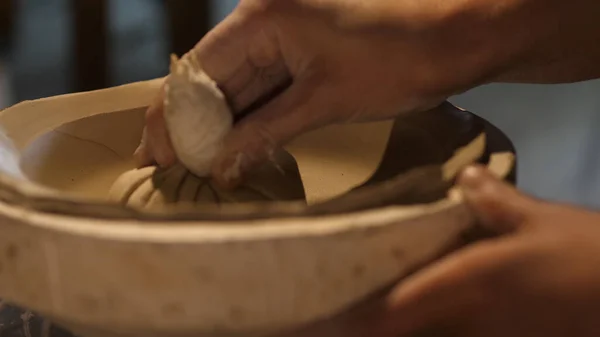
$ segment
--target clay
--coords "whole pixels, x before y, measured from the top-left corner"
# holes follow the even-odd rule
[[[176,154],[181,163],[199,177],[209,177],[212,163],[222,146],[224,138],[233,126],[233,115],[227,103],[225,96],[210,77],[203,70],[194,53],[189,53],[180,60],[171,55],[171,72],[165,82],[164,116],[166,125]]]
[[[179,164],[165,169],[158,168],[154,166],[131,170],[124,173],[118,178],[109,191],[109,199],[132,208],[156,210],[174,205],[187,205],[195,207],[199,205],[218,205],[232,203],[247,203],[261,201],[305,201],[305,196],[301,178],[293,159],[287,152],[282,151],[273,157],[279,159],[274,163],[269,162],[252,173],[240,187],[232,190],[226,190],[218,186],[209,178],[200,178]]]
[[[151,167],[136,169],[123,173],[116,181],[109,192],[109,199],[132,208],[154,210],[176,204],[202,205],[264,201],[305,200],[302,182],[295,165],[288,165],[294,161],[283,149],[272,158],[280,161],[269,162],[246,179],[243,185],[233,190],[224,190],[212,182],[210,175],[213,160],[221,148],[225,137],[232,128],[233,118],[225,97],[216,84],[202,69],[194,54],[186,54],[180,61],[173,55],[171,62],[171,72],[165,83],[164,116],[166,124],[179,164],[166,169]]]
[[[0,112],[0,154],[0,299],[34,311],[83,337],[234,336],[270,335],[295,329],[336,316],[444,254],[476,226],[475,219],[453,183],[459,169],[478,161],[506,180],[514,171],[514,149],[504,136],[483,120],[448,103],[427,112],[402,116],[394,121],[334,126],[309,133],[285,147],[288,159],[282,161],[283,172],[297,172],[282,184],[267,185],[260,179],[272,179],[270,174],[258,175],[252,187],[270,200],[201,204],[184,203],[157,209],[126,207],[109,199],[109,188],[122,174],[135,168],[132,158],[144,125],[144,112],[162,85],[162,79],[109,89],[21,103]],[[178,192],[174,185],[184,173],[166,177],[161,194],[138,191],[149,202],[164,203],[176,198],[195,201],[201,180],[193,180]],[[138,173],[140,181],[154,172],[152,168]],[[293,197],[287,194],[291,186],[298,189]],[[302,188],[306,202],[297,198]],[[265,186],[282,190],[259,190]]]
[[[180,61],[173,55],[171,61],[171,72],[165,82],[164,117],[173,147],[180,162],[193,173],[200,177],[209,177],[213,160],[222,146],[225,137],[233,127],[233,115],[228,105],[225,97],[216,84],[204,71],[193,53],[185,55]]]

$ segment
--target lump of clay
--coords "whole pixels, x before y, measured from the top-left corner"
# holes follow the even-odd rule
[[[225,97],[216,84],[202,69],[195,55],[191,53],[186,55],[180,60],[172,56],[170,74],[165,84],[164,117],[174,150],[180,162],[189,170],[201,178],[209,175],[213,160],[221,148],[224,138],[232,128],[233,122],[233,116]]]

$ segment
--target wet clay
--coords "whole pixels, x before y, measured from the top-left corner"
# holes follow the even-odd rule
[[[179,164],[166,169],[149,167],[127,171],[116,180],[109,192],[109,199],[133,208],[154,209],[175,204],[214,204],[264,201],[305,200],[302,181],[293,157],[283,150],[272,157],[278,157],[278,162],[274,159],[256,172],[240,187],[233,190],[225,190],[214,184],[210,177],[212,164],[233,124],[233,116],[224,94],[220,91],[216,84],[203,70],[194,54],[186,54],[181,60],[172,55],[171,64],[171,72],[165,83],[164,92],[164,118]]]
[[[234,203],[244,203],[260,201],[305,201],[305,196],[302,181],[293,157],[285,151],[281,151],[275,156],[276,163],[269,162],[250,175],[246,181],[238,188],[231,190],[224,189],[215,184],[210,178],[198,177],[180,164],[166,169],[158,168],[154,166],[130,170],[121,175],[115,182],[109,192],[109,199],[130,207],[146,209],[155,209],[177,204],[204,205]]]
[[[0,253],[0,299],[39,314],[82,337],[112,337],[267,336],[308,326],[341,314],[440,257],[464,241],[465,234],[476,227],[476,220],[453,185],[457,172],[466,165],[478,161],[507,181],[514,170],[514,149],[506,137],[479,118],[447,103],[429,111],[404,115],[394,121],[332,126],[306,134],[285,147],[294,160],[276,159],[277,166],[266,166],[262,174],[247,178],[249,193],[227,197],[228,191],[217,191],[200,173],[193,174],[185,164],[168,170],[153,168],[135,169],[130,157],[139,143],[145,112],[164,82],[160,79],[110,89],[25,102],[0,112]],[[110,187],[125,171],[134,187],[113,190],[114,195],[140,195],[139,210],[106,200]],[[174,200],[194,202],[192,209],[169,208],[154,212],[145,206],[169,203]],[[296,199],[304,188],[306,202],[243,203],[247,198]],[[200,199],[206,207],[196,205]]]
[[[233,115],[223,94],[216,84],[203,70],[194,53],[186,54],[180,61],[173,55],[171,61],[170,74],[165,83],[164,90],[164,118],[174,151],[182,165],[199,177],[206,177],[210,175],[212,163],[222,146],[225,138],[232,128],[233,122]]]
[[[209,204],[238,203],[264,201],[305,200],[302,182],[293,157],[283,150],[250,177],[242,186],[232,190],[225,190],[214,184],[210,177],[212,164],[233,124],[233,116],[225,97],[216,84],[203,70],[194,54],[186,54],[181,60],[172,55],[170,73],[165,83],[164,96],[164,117],[171,141],[179,162],[176,166],[165,169],[149,167],[127,171],[118,178],[109,191],[109,199],[131,207],[149,209],[153,209],[175,204]]]

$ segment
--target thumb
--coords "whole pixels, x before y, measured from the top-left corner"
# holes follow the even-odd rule
[[[478,166],[471,166],[464,170],[458,180],[458,186],[462,191],[467,203],[475,213],[482,225],[496,233],[500,234],[514,231],[519,229],[526,221],[527,216],[538,203],[537,201],[523,194],[512,186],[496,177],[484,167]]]
[[[264,106],[253,112],[239,122],[226,138],[223,149],[213,165],[212,174],[218,184],[225,187],[235,187],[243,179],[245,174],[272,157],[275,150],[297,136],[320,126],[327,124],[332,120],[328,102],[327,95],[320,85],[299,80]]]

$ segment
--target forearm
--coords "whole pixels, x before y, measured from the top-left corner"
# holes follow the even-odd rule
[[[596,0],[573,0],[569,1],[557,0],[459,0],[455,10],[445,22],[444,34],[448,44],[452,43],[451,36],[462,45],[465,54],[472,53],[477,59],[474,66],[481,69],[474,69],[485,75],[484,82],[510,82],[551,83],[581,81],[600,77],[600,2]]]

